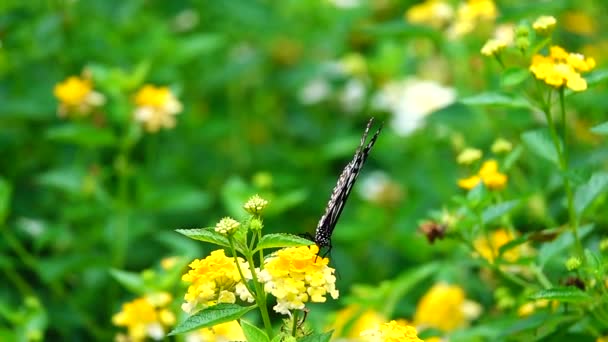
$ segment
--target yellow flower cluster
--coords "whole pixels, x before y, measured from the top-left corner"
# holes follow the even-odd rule
[[[587,89],[587,83],[580,73],[589,71],[595,67],[595,60],[592,58],[585,58],[583,55],[575,53],[569,53],[564,49],[558,46],[551,46],[549,56],[537,54],[533,56],[531,65],[529,69],[537,79],[542,80],[549,85],[558,88],[565,86],[574,91],[583,91]]]
[[[360,336],[362,332],[372,329],[387,321],[380,313],[370,309],[365,309],[357,305],[350,305],[338,312],[329,329],[335,331],[334,336],[355,339]]]
[[[458,180],[458,186],[466,190],[470,190],[477,186],[482,181],[486,187],[493,190],[498,190],[503,189],[506,184],[508,179],[506,175],[498,171],[498,163],[494,160],[488,160],[483,163],[477,175],[462,179]]]
[[[58,113],[60,117],[64,117],[69,114],[80,115],[85,115],[91,112],[92,109],[105,103],[105,99],[103,95],[94,91],[93,88],[92,82],[88,79],[75,76],[72,76],[54,86],[54,95],[60,102]]]
[[[361,333],[361,336],[369,337],[369,341],[380,342],[424,342],[417,336],[417,332],[414,327],[400,323],[394,320],[390,321],[390,322],[381,324],[375,329],[367,331]]]
[[[496,6],[493,0],[468,0],[461,3],[455,11],[449,1],[439,0],[426,0],[425,2],[412,6],[405,14],[407,21],[411,23],[428,25],[438,29],[447,27],[447,35],[452,38],[458,38],[474,30],[478,23],[485,21],[492,21],[497,17],[498,13]]]
[[[182,304],[182,309],[186,312],[191,313],[199,308],[203,308],[214,305],[218,303],[235,303],[237,294],[243,301],[253,302],[253,298],[249,292],[240,275],[234,259],[225,255],[224,250],[220,249],[212,252],[209,256],[202,260],[198,259],[195,260],[188,266],[192,269],[181,277],[183,281],[190,283],[186,294],[184,298],[186,302]],[[251,272],[247,264],[243,259],[239,258],[240,267],[246,280],[251,279]]]
[[[229,321],[231,322],[222,323],[215,325],[211,328],[205,328],[186,334],[186,341],[191,342],[216,342],[239,341],[245,341],[246,338],[238,321]]]
[[[532,26],[535,31],[540,34],[546,35],[552,31],[555,27],[557,22],[554,16],[541,16],[534,22]]]
[[[501,247],[514,240],[513,234],[509,231],[505,229],[499,229],[490,233],[488,237],[482,236],[474,241],[474,245],[475,249],[480,256],[492,263],[498,255]],[[520,256],[520,248],[516,247],[510,249],[503,254],[502,258],[510,262],[515,262]]]
[[[274,307],[275,311],[284,314],[289,314],[289,310],[295,309],[299,310],[304,309],[306,302],[325,302],[327,293],[334,299],[338,298],[339,293],[335,286],[336,279],[334,275],[335,270],[328,266],[329,259],[318,256],[318,249],[316,245],[281,249],[265,260],[264,267],[259,276],[260,281],[264,283],[264,290],[276,297],[278,303]]]
[[[489,39],[484,45],[481,50],[482,54],[489,57],[497,55],[501,52],[507,47],[507,43],[504,41],[500,39]]]
[[[133,342],[144,341],[148,338],[159,340],[164,337],[166,328],[175,324],[176,320],[175,316],[170,310],[166,308],[172,299],[170,294],[164,292],[160,292],[136,299],[130,302],[123,304],[121,311],[113,316],[112,320],[114,325],[127,327],[128,331],[128,335],[125,339]],[[120,334],[117,339],[121,339]]]
[[[182,105],[175,97],[168,87],[158,87],[151,85],[144,85],[137,93],[134,100],[137,107],[134,114],[135,120],[141,122],[148,131],[153,133],[158,131],[162,128],[172,128],[176,125],[175,115],[179,114],[182,109]]]
[[[482,157],[483,153],[481,150],[473,148],[465,148],[457,157],[457,163],[465,165],[469,165],[478,160]]]
[[[451,331],[466,324],[468,318],[475,316],[479,314],[479,309],[475,308],[476,304],[466,301],[464,290],[458,286],[454,286],[443,283],[437,283],[419,300],[413,320],[416,326],[432,327],[446,331]]]

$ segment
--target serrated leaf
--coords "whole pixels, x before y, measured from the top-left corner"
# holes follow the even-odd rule
[[[577,215],[581,215],[594,200],[602,193],[608,188],[608,172],[598,172],[593,174],[587,183],[582,185],[578,187],[575,193],[574,201],[574,205]]]
[[[177,325],[168,335],[170,336],[202,328],[208,328],[223,323],[235,320],[257,307],[256,305],[244,307],[234,304],[221,303],[216,305],[208,307],[200,311],[189,317],[183,322]]]
[[[521,135],[524,145],[533,153],[537,156],[552,162],[557,165],[559,164],[559,159],[557,150],[552,140],[548,129],[538,129],[540,130],[529,131],[525,132]]]
[[[504,215],[509,212],[520,204],[520,200],[513,200],[505,202],[495,205],[491,206],[484,210],[482,214],[482,219],[484,224],[488,223]]]
[[[333,333],[333,329],[332,331],[322,333],[312,334],[298,339],[297,341],[300,342],[329,342]]]
[[[263,249],[274,248],[294,247],[303,246],[307,246],[315,243],[305,238],[290,234],[279,233],[281,234],[270,234],[264,235],[257,245],[255,252]]]
[[[116,269],[111,269],[109,272],[113,278],[125,288],[131,292],[139,294],[143,293],[144,287],[145,289],[145,284],[142,278],[139,274],[131,272],[124,271]]]
[[[225,247],[229,247],[230,245],[228,239],[223,235],[216,232],[212,226],[207,228],[181,229],[177,229],[176,232],[195,240],[206,242]]]
[[[556,300],[562,302],[576,303],[580,303],[585,302],[591,300],[591,296],[585,292],[575,287],[559,287],[555,288],[549,289],[544,289],[537,292],[529,296],[530,299],[535,300],[543,299],[552,300]]]
[[[475,106],[497,106],[513,108],[532,108],[533,106],[524,98],[519,97],[515,97],[503,94],[494,92],[487,92],[460,99],[460,102],[466,105]]]
[[[245,320],[240,320],[240,325],[247,340],[248,341],[252,341],[269,342],[270,340],[264,331],[253,325]]]
[[[570,230],[563,232],[556,238],[552,241],[547,243],[542,244],[539,250],[538,256],[539,264],[542,267],[550,260],[563,253],[567,249],[572,247],[574,243],[574,238]],[[578,234],[580,239],[582,239],[593,230],[593,224],[588,224],[578,228]]]
[[[516,68],[511,68],[504,71],[502,75],[501,82],[503,87],[510,87],[515,86],[521,83],[530,77],[530,72],[528,69]]]
[[[608,122],[604,122],[604,123],[597,125],[591,128],[591,132],[602,135],[608,135]]]
[[[88,125],[73,123],[68,123],[60,126],[49,128],[46,132],[45,136],[50,140],[69,143],[89,147],[97,147],[112,146],[116,144],[117,140],[111,131],[101,128]]]

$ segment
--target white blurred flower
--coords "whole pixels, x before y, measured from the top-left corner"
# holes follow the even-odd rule
[[[358,192],[363,199],[367,201],[379,204],[394,204],[399,202],[403,196],[403,191],[401,187],[388,176],[385,172],[379,171],[373,171],[361,180]]]
[[[404,136],[408,135],[424,125],[425,120],[425,116],[449,105],[455,101],[456,97],[456,91],[452,88],[443,86],[435,81],[424,80],[420,80],[416,78],[409,78],[404,80],[389,82],[376,94],[372,104],[375,109],[389,111],[393,116],[391,122],[391,126],[397,134]]]
[[[346,9],[353,8],[357,7],[361,5],[361,0],[328,0],[331,4],[338,8]]]
[[[340,101],[341,105],[345,112],[352,113],[361,110],[363,106],[366,94],[366,87],[363,81],[356,78],[352,78],[347,81],[340,95]]]
[[[331,87],[327,80],[323,78],[315,78],[305,85],[300,91],[298,96],[301,103],[308,105],[312,105],[321,102],[329,96],[331,91]]]

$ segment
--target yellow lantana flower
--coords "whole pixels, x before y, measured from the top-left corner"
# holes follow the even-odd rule
[[[594,58],[585,58],[582,54],[569,53],[564,49],[558,46],[551,46],[549,56],[545,56],[537,54],[533,56],[531,65],[529,69],[537,79],[542,80],[549,85],[558,88],[565,86],[574,91],[584,91],[587,87],[587,83],[580,73],[589,71],[594,68],[596,64]]]
[[[186,334],[186,341],[199,342],[217,342],[240,341],[245,341],[246,338],[237,320],[224,323],[218,324],[210,328],[205,328]]]
[[[477,175],[462,179],[458,180],[458,184],[462,189],[470,190],[477,186],[481,182],[483,182],[485,186],[492,190],[498,190],[503,189],[506,184],[508,179],[506,175],[499,172],[498,169],[498,163],[494,160],[489,160],[484,162]]]
[[[259,276],[259,280],[264,283],[264,290],[277,298],[277,304],[273,308],[277,313],[288,314],[290,310],[303,310],[306,302],[325,302],[327,293],[334,299],[338,299],[339,293],[335,286],[336,277],[334,275],[335,270],[328,266],[329,259],[317,256],[319,251],[316,245],[286,248],[278,251],[265,260],[264,267]]]
[[[483,153],[481,150],[473,148],[465,148],[457,157],[457,161],[459,164],[468,165],[478,160],[482,157]]]
[[[89,114],[95,107],[103,105],[105,102],[105,97],[101,94],[93,90],[92,80],[76,76],[72,76],[54,86],[54,95],[60,102],[58,113],[59,117],[64,117],[70,114],[77,115],[75,116]]]
[[[416,328],[411,326],[399,323],[393,319],[391,322],[381,324],[375,329],[364,332],[360,335],[369,338],[369,341],[378,342],[424,342],[419,337],[418,339]]]
[[[479,315],[480,309],[478,304],[466,300],[465,293],[461,287],[444,283],[438,283],[433,286],[420,300],[417,305],[413,321],[416,326],[433,327],[448,332],[465,325],[468,319],[474,318]]]
[[[480,237],[474,241],[474,245],[475,249],[480,256],[492,263],[498,255],[501,247],[514,240],[514,235],[509,231],[505,229],[498,229],[490,233],[489,237],[483,236]],[[520,256],[521,252],[519,247],[508,249],[502,256],[503,259],[510,262],[515,262]]]
[[[141,122],[148,132],[154,133],[163,128],[169,129],[174,127],[176,123],[175,116],[180,113],[182,109],[182,104],[176,98],[168,87],[158,87],[151,85],[144,85],[137,93],[134,100],[136,107],[134,115],[136,121]]]
[[[535,21],[532,26],[535,31],[540,34],[546,35],[552,31],[555,27],[557,22],[554,16],[542,16],[538,18]]]
[[[172,299],[171,295],[165,292],[162,292],[149,295],[145,297],[139,298],[127,303],[123,304],[121,311],[112,317],[113,325],[127,327],[128,341],[145,341],[148,337],[157,340],[162,339],[165,335],[167,328],[175,324],[176,320],[175,315],[171,311],[166,308]]]
[[[335,336],[339,337],[343,337],[356,340],[361,334],[363,332],[374,328],[381,324],[386,322],[386,319],[379,313],[370,309],[364,309],[357,305],[351,305],[337,312],[336,317],[333,323],[329,328],[335,331]]]
[[[499,39],[489,39],[484,45],[481,50],[482,54],[489,57],[492,56],[498,55],[501,51],[505,49],[507,45],[507,43]]]
[[[405,15],[406,20],[411,23],[428,25],[437,28],[441,28],[447,24],[451,20],[454,15],[454,11],[449,2],[441,0],[428,0],[424,2],[413,6],[409,8]]]
[[[189,313],[193,312],[196,308],[203,308],[220,303],[235,303],[237,294],[243,301],[253,302],[253,298],[249,292],[240,275],[234,259],[225,255],[224,250],[216,250],[203,260],[196,259],[188,266],[192,269],[181,277],[183,281],[191,283],[184,298],[186,302],[182,305],[182,309]],[[247,263],[241,258],[237,258],[246,281],[251,278],[251,273]]]

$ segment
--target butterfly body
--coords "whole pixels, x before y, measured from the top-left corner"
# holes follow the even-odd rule
[[[360,145],[357,149],[351,161],[344,168],[333,190],[324,213],[317,225],[314,238],[315,244],[320,248],[327,248],[328,254],[332,247],[331,241],[331,237],[345,204],[362,167],[366,161],[371,149],[375,143],[380,132],[381,132],[382,126],[378,129],[367,144],[366,143],[368,134],[373,122],[373,118],[370,119],[362,136]]]

